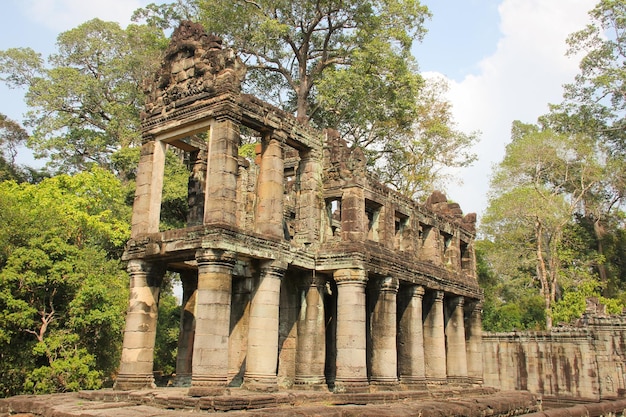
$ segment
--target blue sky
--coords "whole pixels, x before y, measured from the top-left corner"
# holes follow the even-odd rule
[[[587,12],[595,6],[596,0],[423,0],[434,15],[426,24],[429,31],[421,44],[415,46],[414,53],[421,69],[426,77],[446,77],[450,86],[447,97],[451,101],[458,128],[465,131],[481,131],[481,140],[474,150],[480,158],[472,167],[451,172],[464,183],[447,185],[444,190],[450,199],[459,202],[464,212],[477,212],[480,216],[486,207],[491,167],[502,159],[513,119],[534,123],[537,117],[546,112],[548,103],[560,102],[563,84],[573,80],[580,57],[565,57],[565,39],[567,35],[584,27],[589,22]],[[144,0],[3,0],[3,9],[0,18],[0,50],[15,47],[30,47],[45,57],[54,52],[54,44],[58,34],[94,17],[127,24],[133,10],[151,2]],[[23,91],[9,89],[0,84],[0,112],[20,122],[24,112]],[[20,160],[31,164],[27,154],[23,153]]]

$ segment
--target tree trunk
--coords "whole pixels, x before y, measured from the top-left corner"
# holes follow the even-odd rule
[[[542,239],[543,231],[543,227],[540,221],[536,218],[535,225],[536,246],[537,266],[536,268],[537,272],[537,276],[541,284],[541,293],[544,299],[546,318],[546,329],[550,330],[552,326],[551,308],[552,300],[552,293],[549,281],[548,280],[544,256],[543,255],[543,243]]]
[[[600,256],[604,257],[604,253],[603,240],[606,233],[603,225],[601,224],[600,219],[596,219],[593,224],[594,231],[597,241],[597,249]],[[604,263],[598,263],[597,268],[600,279],[602,283],[607,283],[608,279],[608,274]]]

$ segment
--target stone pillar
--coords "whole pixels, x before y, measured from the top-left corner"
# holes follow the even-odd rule
[[[159,141],[149,140],[142,144],[138,169],[136,180],[136,187],[131,224],[131,238],[148,233],[155,233],[159,231],[160,213],[162,194],[164,174],[165,155],[167,144]]]
[[[130,274],[130,288],[129,307],[127,312],[119,374],[114,385],[115,389],[123,390],[153,388],[155,387],[153,373],[154,350],[157,324],[159,291],[164,271],[160,268],[140,260],[131,260],[128,265],[128,270]]]
[[[400,380],[404,384],[411,386],[418,386],[423,387],[425,383],[424,342],[424,338],[422,316],[422,306],[424,291],[422,286],[413,285],[407,288],[405,295],[409,299],[406,308],[401,314],[398,338],[398,353]]]
[[[365,210],[365,201],[363,188],[356,185],[344,187],[341,205],[341,232],[342,240],[351,241],[362,242],[366,239],[367,233],[367,218]]]
[[[275,237],[284,237],[283,225],[284,171],[284,162],[281,142],[277,139],[273,137],[271,138],[264,138],[263,151],[261,158],[260,169],[258,179],[255,230],[258,233]]]
[[[324,302],[325,279],[311,276],[303,283],[307,286],[301,289],[301,306],[297,326],[296,376],[294,388],[309,389],[326,389],[324,370],[326,355],[326,338]]]
[[[471,384],[483,385],[483,354],[482,331],[482,304],[478,302],[470,304],[469,322],[466,331],[467,363],[467,370],[469,381]]]
[[[397,304],[398,280],[392,277],[387,277],[380,281],[378,298],[371,316],[372,357],[371,368],[371,382],[381,387],[385,387],[390,388],[398,384],[397,371],[397,324],[396,320]]]
[[[197,271],[190,271],[192,272],[181,273],[181,278],[183,290],[182,306],[180,320],[180,328],[178,342],[177,354],[175,386],[189,386],[191,382],[193,349],[193,344],[195,333],[196,300],[197,290]]]
[[[285,266],[273,261],[268,261],[261,269],[259,284],[254,294],[251,302],[246,366],[244,377],[244,385],[247,389],[261,391],[275,391],[277,387],[277,373],[279,326],[279,309],[281,281],[285,271]]]
[[[239,125],[234,121],[224,117],[224,119],[214,120],[211,125],[207,147],[207,174],[206,178],[204,223],[216,223],[235,226],[236,222],[237,200],[238,147],[240,139]]]
[[[319,241],[320,233],[320,217],[322,209],[322,202],[320,197],[321,179],[321,172],[322,170],[320,156],[312,150],[304,152],[300,152],[300,161],[298,165],[296,186],[297,196],[295,241],[299,244],[310,244]]]
[[[458,272],[461,270],[460,249],[460,241],[457,235],[453,235],[451,236],[447,236],[444,240],[444,263],[447,267],[452,268],[453,271]]]
[[[425,370],[426,379],[427,383],[442,384],[446,382],[446,352],[444,322],[444,308],[443,304],[444,292],[437,290],[433,292],[432,303],[426,315],[424,322],[424,338]]]
[[[207,152],[203,149],[199,149],[190,153],[191,170],[188,182],[188,202],[189,210],[187,218],[187,225],[192,226],[202,224],[204,216],[205,193],[206,183],[207,159]]]
[[[438,229],[433,226],[422,224],[420,224],[420,250],[418,254],[419,259],[432,262],[436,265],[442,265],[440,245],[440,233]]]
[[[448,304],[450,315],[445,327],[447,351],[446,359],[447,369],[447,376],[448,382],[455,383],[467,383],[467,362],[465,338],[464,315],[464,297],[460,296],[454,296],[449,299]]]
[[[334,272],[334,276],[337,286],[337,294],[336,369],[335,392],[363,392],[368,390],[366,350],[366,317],[365,290],[367,279],[364,269],[342,269]]]
[[[228,384],[229,344],[230,318],[232,285],[232,274],[235,258],[233,253],[218,250],[202,249],[196,252],[196,258],[198,266],[198,286],[197,293],[195,339],[193,349],[192,377],[189,395],[198,396],[217,394]]]

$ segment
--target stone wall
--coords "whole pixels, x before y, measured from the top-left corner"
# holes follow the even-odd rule
[[[602,308],[595,308],[596,304],[592,303],[583,317],[570,325],[557,327],[548,332],[483,333],[484,359],[484,385],[496,387],[506,390],[527,390],[545,397],[563,400],[585,400],[594,401],[623,397],[626,391],[626,315],[605,315]]]

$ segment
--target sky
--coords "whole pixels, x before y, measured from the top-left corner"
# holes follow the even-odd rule
[[[472,149],[479,157],[472,167],[455,170],[454,174],[463,184],[451,184],[444,190],[450,200],[458,202],[465,213],[475,212],[481,215],[487,207],[490,175],[493,166],[503,159],[506,144],[510,141],[510,128],[514,119],[531,124],[548,111],[548,104],[561,102],[563,84],[571,82],[578,71],[579,56],[566,57],[566,37],[589,23],[588,11],[594,7],[596,0],[421,0],[434,14],[426,23],[427,33],[422,42],[414,47],[413,52],[425,77],[444,76],[450,87],[447,97],[451,102],[457,128],[465,132],[480,131],[480,142]],[[133,11],[151,2],[143,0],[4,0],[0,20],[0,50],[16,47],[29,47],[46,57],[55,51],[55,41],[58,34],[94,17],[127,25]],[[0,112],[19,122],[26,110],[23,100],[24,91],[8,89],[0,83]],[[31,165],[42,164],[31,159],[27,152],[22,152],[19,160]]]

